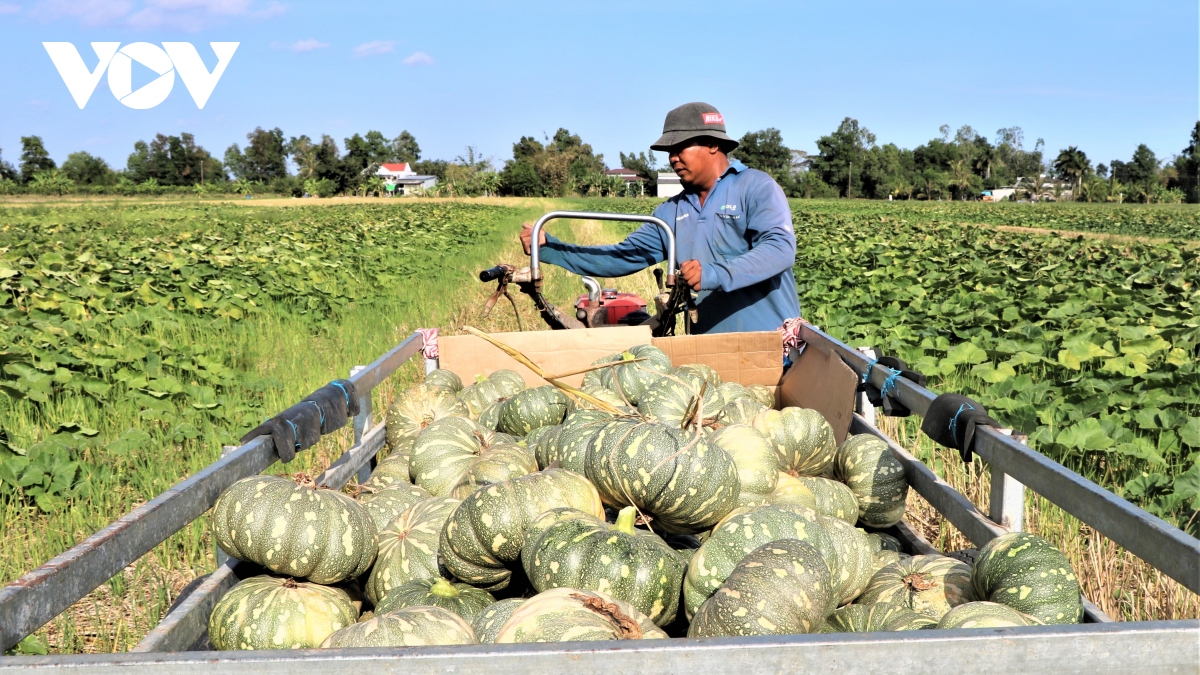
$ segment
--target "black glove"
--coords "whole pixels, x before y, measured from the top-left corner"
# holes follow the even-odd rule
[[[336,380],[314,392],[303,400],[250,431],[240,440],[243,444],[260,435],[271,435],[277,455],[285,463],[292,461],[298,451],[308,448],[318,442],[321,436],[343,427],[349,417],[360,413],[355,385],[348,380]]]
[[[1001,426],[997,421],[988,416],[986,409],[980,404],[960,394],[946,393],[940,395],[931,403],[922,423],[921,430],[933,440],[943,446],[958,449],[963,462],[969,463],[973,456],[972,448],[976,425],[996,427]]]
[[[890,395],[894,390],[894,382],[897,377],[903,377],[923,387],[927,384],[927,377],[918,372],[907,369],[907,364],[898,357],[884,356],[876,360],[874,364],[885,366],[895,371],[885,382],[884,387],[885,391],[866,381],[866,376],[858,389],[866,394],[869,402],[874,406],[882,408],[883,415],[894,417],[906,417],[911,415],[911,411]],[[869,378],[870,367],[866,373]]]

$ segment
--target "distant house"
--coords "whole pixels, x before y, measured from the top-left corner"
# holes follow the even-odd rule
[[[604,172],[606,176],[611,176],[620,178],[625,181],[627,187],[632,183],[638,183],[638,193],[644,196],[646,179],[638,175],[635,170],[626,168],[609,169]]]
[[[399,188],[400,193],[406,195],[417,189],[426,190],[430,189],[436,185],[438,179],[434,176],[418,175],[412,169],[409,163],[388,163],[380,165],[375,175],[382,177],[389,193],[395,194],[395,190]]]
[[[661,198],[670,198],[684,191],[679,178],[673,171],[669,172],[659,172],[657,179],[657,196]]]

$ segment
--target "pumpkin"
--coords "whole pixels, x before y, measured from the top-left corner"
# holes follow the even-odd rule
[[[451,496],[461,500],[481,487],[538,471],[537,463],[533,453],[523,446],[512,443],[500,443],[481,451],[478,457],[472,461],[465,472],[451,491]]]
[[[767,408],[755,399],[746,397],[736,399],[725,404],[718,413],[716,417],[716,422],[723,425],[742,424],[751,424],[756,416]]]
[[[742,559],[715,593],[698,608],[688,630],[688,637],[740,636],[812,633],[820,627],[833,601],[829,569],[821,553],[812,546],[796,539],[780,539],[760,546]]]
[[[774,408],[776,402],[775,395],[775,388],[767,385],[751,385],[746,387],[751,396],[768,408]]]
[[[900,541],[894,536],[880,532],[874,532],[867,535],[874,551],[885,551],[903,552],[903,547]]]
[[[907,607],[936,621],[940,619],[954,607],[976,599],[972,586],[970,566],[955,559],[939,555],[918,555],[887,565],[874,574],[867,587],[855,602],[862,604],[889,603]]]
[[[539,515],[553,508],[572,507],[599,517],[603,516],[603,506],[595,488],[583,476],[561,468],[551,468],[542,471],[488,486],[471,494],[458,506],[447,520],[441,534],[439,550],[444,565],[458,579],[491,590],[500,590],[507,586],[512,574],[512,568],[519,559],[528,527]]]
[[[700,375],[687,371],[677,371],[672,374],[665,374],[639,397],[637,409],[642,416],[652,421],[678,428],[704,425],[714,422],[721,410],[722,404],[718,391]]]
[[[496,429],[516,436],[523,436],[538,428],[560,424],[573,406],[571,400],[556,387],[547,385],[540,387],[522,390],[504,402],[500,410]]]
[[[819,632],[826,633],[845,633],[888,632],[912,630],[933,629],[937,622],[904,606],[887,603],[878,603],[870,605],[853,604],[837,609],[829,616]]]
[[[499,631],[515,610],[525,602],[525,598],[507,598],[489,606],[474,619],[471,625],[476,638],[480,644],[493,644]]]
[[[900,521],[904,515],[908,486],[903,465],[895,457],[885,441],[869,434],[861,434],[848,437],[838,449],[835,457],[834,476],[849,487],[858,504],[858,520],[865,526],[879,528],[889,527]]]
[[[423,382],[426,386],[430,386],[443,389],[453,394],[456,394],[463,389],[463,384],[458,375],[451,371],[439,368],[426,374]]]
[[[1004,604],[1047,624],[1066,624],[1079,623],[1084,615],[1079,583],[1070,563],[1061,551],[1040,536],[1024,532],[1012,532],[1000,536],[989,542],[980,550],[973,569],[973,585],[979,599]]]
[[[429,491],[433,496],[448,496],[483,451],[495,444],[509,440],[469,419],[462,417],[448,417],[436,421],[428,426],[417,438],[410,464],[410,470],[415,483]]]
[[[585,460],[585,472],[607,504],[615,507],[636,506],[640,512],[653,518],[652,527],[667,532],[691,534],[709,529],[736,506],[739,490],[737,468],[729,454],[712,444],[697,430],[691,433],[666,425],[626,418],[616,418],[602,426],[589,443]]]
[[[754,400],[749,390],[741,384],[734,382],[725,382],[718,385],[718,392],[723,406],[728,405],[734,401],[743,399],[748,400]]]
[[[789,407],[782,410],[765,409],[752,420],[752,425],[772,441],[780,458],[780,469],[795,476],[821,476],[832,466],[836,451],[836,447],[833,429],[817,410]]]
[[[495,603],[495,598],[488,592],[463,583],[452,582],[442,577],[415,579],[392,589],[376,604],[376,614],[385,614],[392,611],[413,606],[436,606],[453,612],[469,623],[487,607]]]
[[[386,438],[388,445],[393,447],[399,443],[402,438],[416,435],[435,420],[451,416],[466,416],[469,410],[453,393],[442,388],[424,385],[417,385],[406,392],[389,407],[386,413]]]
[[[300,484],[286,478],[261,475],[241,479],[225,490],[218,499],[213,512],[213,530],[218,544],[226,553],[240,560],[254,562],[282,575],[306,578],[315,583],[328,584],[364,574],[375,557],[377,545],[375,525],[365,508],[349,496],[334,490],[317,488],[310,483]]]
[[[400,647],[475,644],[476,640],[471,627],[463,618],[448,610],[434,606],[414,606],[375,616],[339,630],[328,637],[320,646],[326,648]]]
[[[1037,620],[1010,607],[999,603],[984,601],[976,601],[960,605],[950,610],[936,625],[936,629],[957,629],[1019,627],[1040,624]]]
[[[441,530],[446,519],[459,503],[457,499],[442,497],[423,500],[406,509],[402,514],[379,532],[379,546],[378,553],[365,587],[366,597],[375,605],[392,590],[412,580],[439,577],[438,550]]]
[[[598,384],[616,392],[619,396],[637,406],[643,393],[664,375],[673,371],[669,356],[661,350],[650,345],[638,345],[618,354],[602,358],[593,364],[614,363],[619,365],[588,372],[597,374],[595,378],[589,378],[585,376],[584,385]],[[635,359],[645,359],[634,363],[623,363]]]
[[[737,468],[739,487],[738,505],[742,506],[763,504],[775,489],[780,473],[778,469],[778,457],[771,443],[757,430],[751,426],[738,424],[724,427],[710,434],[708,438],[710,442],[728,453]]]
[[[685,574],[683,587],[685,612],[689,618],[693,617],[699,606],[715,592],[744,557],[762,545],[781,539],[796,539],[810,544],[820,551],[831,571],[837,562],[833,541],[817,521],[819,515],[812,511],[779,508],[771,506],[761,506],[736,511],[719,524],[692,556]],[[832,610],[834,606],[831,601],[825,612]]]
[[[416,439],[412,436],[405,436],[397,445],[392,447],[388,455],[379,461],[368,479],[362,486],[376,489],[390,486],[396,484],[411,485],[410,468],[411,453]]]
[[[503,409],[505,402],[510,400],[506,397],[484,408],[479,415],[477,420],[480,426],[493,431],[497,430],[499,423],[500,414]]]
[[[696,363],[679,365],[674,371],[676,374],[685,373],[697,376],[707,382],[708,388],[717,391],[723,384],[722,379],[714,369],[704,364]]]
[[[865,534],[860,530],[840,519],[818,513],[817,518],[818,523],[831,539],[836,557],[836,561],[830,565],[832,586],[839,606],[857,598],[870,581],[873,573],[873,552]]]
[[[567,588],[555,588],[541,593],[527,600],[515,610],[497,633],[495,643],[561,642],[648,639],[664,639],[668,636],[646,616],[631,605],[601,592]]]
[[[849,487],[837,481],[822,477],[814,476],[798,476],[797,480],[803,484],[814,497],[815,503],[814,509],[821,513],[834,517],[853,525],[858,521],[859,508],[857,499]]]
[[[601,385],[596,384],[591,386],[586,386],[581,389],[582,392],[611,405],[619,407],[628,407],[631,403],[616,392]],[[587,409],[593,408],[593,405],[585,401],[580,401],[580,407]]]
[[[377,532],[387,527],[406,510],[413,505],[432,496],[429,492],[420,487],[406,483],[399,483],[379,489],[373,489],[366,485],[358,497],[363,506],[370,516]]]
[[[777,477],[776,488],[765,498],[769,504],[781,506],[800,506],[816,510],[817,504],[817,497],[804,482],[788,473],[780,472]]]
[[[208,637],[216,650],[300,649],[317,647],[330,635],[341,628],[354,624],[358,615],[348,594],[341,589],[268,575],[260,575],[243,580],[228,591],[212,610],[208,624]]]
[[[478,418],[485,408],[503,399],[509,398],[525,388],[525,384],[523,378],[512,370],[498,370],[487,376],[477,375],[474,383],[463,388],[457,395],[458,399],[467,406],[469,417]]]
[[[891,564],[906,560],[913,557],[907,554],[895,551],[885,549],[872,553],[872,577],[885,567]]]
[[[574,509],[554,509],[541,514],[529,529],[521,555],[523,566],[531,585],[538,591],[561,587],[601,591],[628,603],[650,618],[657,626],[664,626],[674,621],[678,608],[681,584],[687,560],[652,532],[634,529],[636,508],[626,507],[620,511],[616,523],[611,526],[602,519]]]
[[[613,418],[611,414],[602,411],[581,409],[569,414],[552,438],[548,436],[540,437],[535,451],[538,465],[544,469],[556,461],[561,467],[583,474],[585,470],[585,459],[588,446],[592,438],[602,427],[605,423]]]

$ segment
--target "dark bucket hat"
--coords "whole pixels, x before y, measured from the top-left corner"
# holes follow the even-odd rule
[[[739,146],[738,142],[727,135],[723,117],[714,106],[701,102],[694,102],[682,105],[670,111],[667,115],[664,123],[663,134],[650,148],[656,151],[668,151],[671,147],[694,138],[705,137],[713,138],[723,142],[723,151],[728,152]]]

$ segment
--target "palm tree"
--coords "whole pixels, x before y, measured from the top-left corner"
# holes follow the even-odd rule
[[[75,185],[74,181],[57,169],[53,169],[35,173],[31,178],[30,187],[35,191],[44,194],[54,194],[60,196],[70,191]]]
[[[1075,146],[1070,146],[1066,149],[1061,150],[1053,165],[1059,175],[1071,178],[1074,189],[1073,194],[1077,195],[1084,176],[1092,171],[1091,164],[1085,153]]]
[[[964,202],[966,199],[966,195],[971,183],[970,179],[972,174],[967,164],[967,160],[961,159],[951,162],[951,186],[958,189],[959,196]]]

